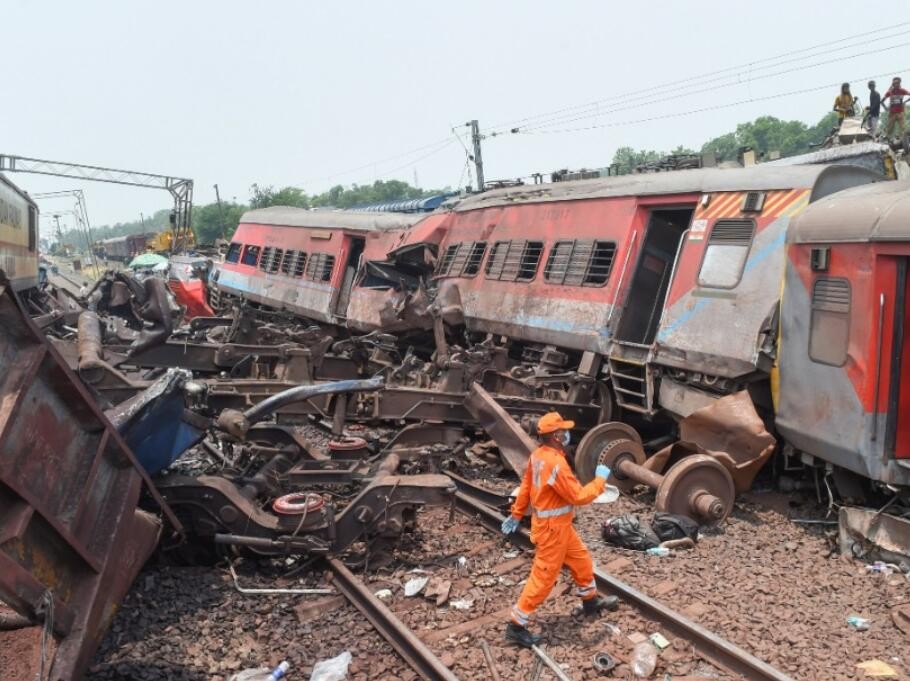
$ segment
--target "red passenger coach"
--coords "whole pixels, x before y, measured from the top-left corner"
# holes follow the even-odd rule
[[[493,334],[509,344],[510,356],[537,377],[571,371],[577,377],[609,381],[617,404],[650,416],[664,410],[680,417],[755,380],[767,380],[772,360],[763,345],[778,300],[784,260],[784,238],[790,218],[813,201],[852,185],[874,182],[880,176],[861,168],[842,166],[800,166],[784,168],[756,167],[736,170],[704,169],[578,181],[490,191],[465,200],[456,205],[437,269],[438,300],[450,324],[463,323],[468,331]]]
[[[831,196],[806,210],[794,223],[790,234],[781,312],[779,386],[776,395],[776,426],[793,448],[871,479],[893,484],[910,485],[910,342],[910,204],[910,182],[899,181],[854,188]]]
[[[421,216],[347,211],[316,211],[287,207],[273,207],[249,211],[243,215],[223,262],[217,266],[213,277],[220,295],[235,296],[272,308],[289,311],[306,318],[335,325],[344,321],[355,274],[367,241],[387,230],[402,229],[419,220]]]

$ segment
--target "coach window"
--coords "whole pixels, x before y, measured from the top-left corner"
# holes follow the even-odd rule
[[[812,298],[809,343],[809,356],[813,361],[834,366],[843,366],[847,358],[849,336],[851,301],[850,283],[846,279],[821,277],[814,282]]]
[[[297,253],[297,251],[289,249],[284,252],[283,258],[281,259],[280,268],[281,273],[285,275],[290,275],[292,271],[293,261]]]
[[[259,269],[263,271],[267,271],[270,265],[271,260],[273,256],[274,247],[267,246],[263,248],[259,262]]]
[[[451,272],[455,257],[459,248],[460,244],[454,244],[447,247],[440,261],[436,271],[437,276],[448,276]]]
[[[754,220],[735,219],[717,220],[711,232],[698,277],[698,284],[705,287],[730,289],[736,287],[741,279],[755,232],[755,224]]]
[[[335,256],[324,253],[313,253],[310,257],[306,269],[307,278],[316,281],[330,281],[335,261]]]
[[[480,267],[486,250],[486,242],[474,242],[464,245],[469,247],[465,250],[467,255],[464,266],[462,270],[462,275],[466,277],[473,277],[480,271]]]
[[[479,271],[486,249],[486,242],[462,242],[448,246],[443,255],[436,273],[437,277],[454,276],[474,277]]]
[[[543,248],[542,241],[498,241],[492,247],[485,271],[485,277],[502,281],[531,281],[535,277]]]
[[[298,278],[303,277],[307,260],[307,253],[300,251],[297,255],[293,268],[293,276]]]
[[[276,248],[273,252],[271,256],[270,260],[268,264],[268,273],[277,273],[281,264],[284,254],[284,249]]]
[[[599,287],[605,285],[611,272],[615,253],[615,243],[606,241],[582,240],[564,240],[556,242],[551,250],[544,269],[544,277],[547,282],[565,285]]]
[[[261,249],[261,247],[256,245],[247,245],[244,250],[242,257],[241,263],[245,265],[256,266],[258,262]]]
[[[241,243],[236,242],[232,242],[229,247],[225,257],[225,262],[232,263],[237,263],[240,259],[240,255],[243,247]]]

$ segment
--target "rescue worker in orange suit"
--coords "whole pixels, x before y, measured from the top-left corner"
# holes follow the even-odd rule
[[[574,421],[564,420],[557,412],[550,412],[539,418],[537,431],[541,444],[530,456],[517,497],[511,509],[511,514],[502,524],[502,532],[507,535],[515,531],[526,512],[531,509],[531,540],[536,549],[530,575],[514,608],[505,635],[506,640],[527,647],[537,644],[542,637],[531,634],[527,627],[539,605],[545,600],[555,584],[563,566],[568,568],[576,586],[575,592],[582,600],[580,612],[587,616],[597,616],[603,609],[616,610],[619,601],[614,597],[606,599],[597,595],[591,555],[572,525],[575,507],[588,504],[603,492],[610,473],[608,466],[599,465],[591,482],[582,486],[573,473],[565,457],[565,448],[570,440],[570,429],[574,427]]]

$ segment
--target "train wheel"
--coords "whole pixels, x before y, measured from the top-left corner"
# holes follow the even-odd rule
[[[639,464],[644,463],[646,457],[639,434],[630,426],[617,422],[608,422],[595,427],[583,437],[575,452],[575,469],[579,480],[586,483],[593,479],[596,466],[603,463],[613,469],[621,458],[629,458]],[[610,483],[625,490],[628,484],[614,473],[610,479]]]

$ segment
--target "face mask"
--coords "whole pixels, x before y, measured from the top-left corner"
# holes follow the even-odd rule
[[[562,434],[561,438],[561,442],[564,447],[569,445],[571,441],[571,435],[569,431],[565,430]]]

